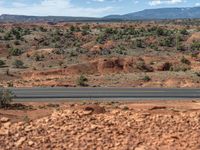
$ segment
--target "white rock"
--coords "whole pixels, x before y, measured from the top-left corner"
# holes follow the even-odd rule
[[[7,122],[3,124],[3,127],[7,129],[11,126],[11,122]]]
[[[8,122],[9,120],[9,118],[4,117],[3,116],[0,120],[2,123]]]
[[[19,147],[26,141],[26,137],[21,137],[16,143],[15,141],[15,146],[18,147]]]
[[[4,128],[1,128],[0,131],[0,135],[8,135],[9,134],[9,130]]]
[[[33,141],[29,141],[28,144],[29,146],[33,146],[34,142]]]

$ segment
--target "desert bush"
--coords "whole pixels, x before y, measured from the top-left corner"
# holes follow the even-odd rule
[[[127,55],[127,52],[125,48],[124,47],[120,47],[116,49],[116,53],[122,55]]]
[[[192,53],[191,56],[193,58],[198,58],[199,53]]]
[[[13,36],[14,35],[17,40],[20,40],[22,38],[23,30],[21,27],[16,27],[18,28],[12,28],[10,32]]]
[[[200,50],[200,42],[195,41],[195,42],[192,43],[191,48],[193,50]]]
[[[27,115],[23,117],[23,121],[27,123],[30,122],[31,119],[27,116]]]
[[[106,41],[107,37],[105,34],[101,33],[96,39],[96,42],[100,44],[102,44]]]
[[[140,61],[136,62],[136,65],[137,69],[138,69],[142,71],[148,72],[152,72],[153,70],[153,68],[151,66],[147,65],[146,65],[144,61],[138,60]]]
[[[40,25],[39,30],[42,32],[47,32],[47,29],[41,26]]]
[[[65,53],[65,50],[63,49],[57,49],[52,52],[55,54],[60,55]]]
[[[199,77],[200,77],[200,72],[195,72],[195,75]]]
[[[57,108],[61,106],[58,104],[49,103],[48,105],[47,103],[47,107]]]
[[[87,24],[83,26],[82,25],[82,30],[88,30],[86,31],[90,30],[90,26],[91,25]]]
[[[79,55],[75,52],[73,51],[72,51],[70,53],[70,57],[75,57]]]
[[[4,36],[4,40],[7,41],[12,39],[12,36],[10,32],[7,32]]]
[[[88,25],[84,25],[82,28],[82,34],[83,36],[89,34],[90,32],[90,26]]]
[[[143,77],[142,80],[148,82],[152,79],[147,75]]]
[[[124,106],[123,105],[122,110],[126,111],[130,109],[129,108],[128,106]]]
[[[75,31],[75,27],[73,26],[74,25],[70,26],[70,31],[73,32]]]
[[[181,59],[181,63],[183,63],[189,65],[191,64],[191,62],[183,56]]]
[[[13,56],[18,56],[22,54],[22,50],[17,48],[13,48],[9,49],[9,54]]]
[[[77,80],[77,85],[82,86],[86,86],[87,84],[85,83],[89,80],[83,75],[81,75]]]
[[[13,85],[14,87],[13,82],[7,82],[7,86],[9,87],[13,87]]]
[[[82,36],[84,36],[89,34],[89,31],[86,30],[82,30],[82,34],[81,32]]]
[[[0,33],[4,33],[4,29],[0,28]]]
[[[174,38],[172,37],[165,37],[167,38],[163,39],[159,42],[160,47],[161,46],[173,47],[174,46],[173,42],[174,44]]]
[[[12,101],[14,97],[13,93],[9,90],[2,88],[0,88],[0,108],[3,108],[8,106]]]
[[[0,60],[0,67],[4,66],[5,64],[6,63],[2,60]]]
[[[20,45],[20,43],[17,39],[14,43],[16,45]]]
[[[182,29],[181,31],[180,29],[180,33],[184,35],[188,35],[188,31],[186,29]]]
[[[181,51],[183,50],[183,46],[181,44],[181,39],[182,41],[180,34],[178,33],[176,33],[176,50]]]
[[[178,65],[173,65],[170,69],[170,71],[175,71],[176,72],[183,71],[184,72],[191,69],[191,67],[185,64],[181,64],[183,65],[180,64]]]
[[[139,48],[143,48],[143,41],[140,39],[138,39],[134,42],[136,42],[136,46]]]
[[[161,66],[160,67],[160,71],[169,71],[172,66],[172,63],[167,62],[165,63]]]
[[[118,33],[116,32],[118,31],[112,28],[106,28],[104,32],[107,34],[112,34],[110,35],[115,34]]]
[[[35,61],[42,61],[44,59],[44,55],[42,55],[44,54],[40,55],[36,53],[34,57],[35,57]]]
[[[164,29],[160,28],[157,28],[156,33],[159,37],[160,36],[164,35]]]
[[[13,66],[16,68],[23,68],[24,67],[24,63],[20,60],[16,60],[13,62]]]

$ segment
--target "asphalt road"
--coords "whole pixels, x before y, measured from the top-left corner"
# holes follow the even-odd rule
[[[172,89],[152,88],[13,88],[9,89],[16,95],[16,100],[20,100],[48,99],[71,99],[75,98],[78,99],[104,99],[108,98],[135,99],[163,99],[161,98],[170,99],[175,99],[182,98],[180,99],[200,98],[200,89],[185,89],[187,88],[179,89]]]

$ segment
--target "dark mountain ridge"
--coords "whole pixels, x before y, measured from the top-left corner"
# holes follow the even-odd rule
[[[112,15],[104,17],[105,18],[112,18],[126,20],[149,20],[166,19],[193,19],[200,18],[200,7],[189,7],[187,8],[166,8],[152,9],[148,9],[141,11],[127,14],[123,15]]]

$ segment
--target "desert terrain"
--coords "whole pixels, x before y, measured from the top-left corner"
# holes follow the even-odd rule
[[[118,22],[106,23],[13,23],[0,23],[0,85],[7,87],[15,87],[54,86],[74,87],[79,86],[102,87],[195,87],[200,87],[200,56],[199,52],[200,48],[200,37],[199,20],[189,20],[153,21]]]
[[[185,87],[200,88],[200,35],[199,20],[194,20],[147,21],[143,21],[100,23],[0,23],[0,86],[7,87],[42,87],[46,86],[57,87],[77,87],[81,86],[94,87],[158,87],[183,88]],[[7,104],[0,108],[0,149],[17,149],[21,150],[28,149],[33,150],[37,149],[84,150],[92,149],[103,150],[170,150],[174,149],[181,150],[196,150],[200,149],[200,104],[199,100],[180,100],[134,101],[130,102],[120,101],[113,101],[95,102],[91,101],[71,102],[59,102],[55,103],[35,102],[17,103],[11,102],[12,93],[5,91],[1,95],[1,104]]]
[[[199,130],[200,118],[200,102],[197,100],[175,100],[140,101],[127,102],[123,101],[119,102],[114,101],[100,102],[96,101],[68,102],[49,103],[45,102],[41,103],[22,103],[20,104],[12,103],[13,106],[18,106],[11,109],[0,109],[0,149],[17,149],[22,150],[26,149],[41,150],[45,149],[70,150],[78,149],[87,150],[97,149],[102,150],[156,150],[200,150],[200,134]]]

